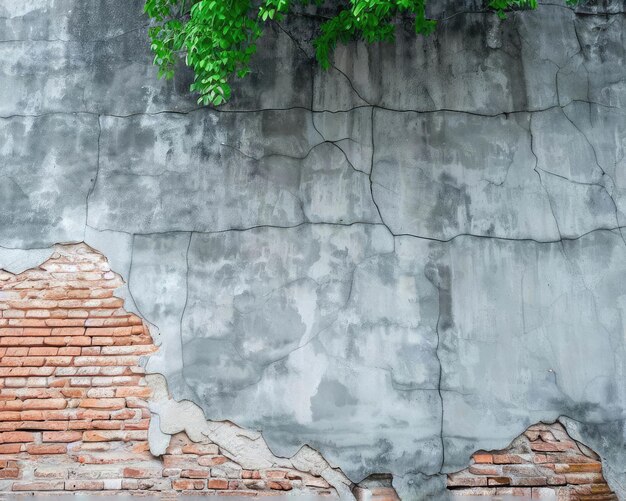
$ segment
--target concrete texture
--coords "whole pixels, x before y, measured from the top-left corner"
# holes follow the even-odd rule
[[[350,44],[337,50],[334,67],[324,73],[311,61],[308,41],[316,23],[306,16],[270,29],[249,79],[235,86],[233,102],[218,110],[198,109],[185,71],[169,82],[155,80],[140,1],[0,0],[0,267],[16,272],[42,261],[55,243],[84,241],[103,253],[127,282],[120,294],[149,324],[161,351],[147,362],[149,371],[165,376],[173,399],[194,402],[209,420],[227,420],[262,433],[271,452],[290,458],[306,443],[355,482],[372,473],[390,472],[402,499],[431,499],[445,489],[445,473],[465,468],[474,450],[504,447],[531,424],[560,417],[573,437],[600,453],[609,485],[626,499],[625,417],[626,241],[623,234],[626,185],[625,15],[622,1],[595,2],[574,10],[560,3],[541,6],[536,12],[512,13],[505,22],[470,2],[435,2],[432,14],[442,20],[434,36],[424,40],[401,32],[395,45]],[[178,412],[179,426],[171,428],[166,408],[153,408],[166,434],[194,427]]]

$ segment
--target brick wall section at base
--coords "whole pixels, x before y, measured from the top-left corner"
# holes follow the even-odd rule
[[[323,479],[297,471],[281,469],[245,470],[227,458],[217,445],[192,443],[185,434],[173,436],[166,454],[158,459],[149,452],[148,440],[150,388],[145,383],[140,357],[156,351],[148,330],[140,318],[125,311],[121,299],[114,297],[114,292],[122,283],[121,278],[111,271],[105,257],[83,244],[57,246],[55,255],[37,268],[15,275],[0,270],[0,493],[22,494],[66,491],[81,492],[184,493],[219,493],[252,496],[273,494],[299,489],[329,495],[336,493]]]
[[[602,465],[599,457],[588,448],[572,439],[559,422],[552,424],[537,424],[530,427],[505,450],[485,452],[481,450],[472,456],[471,464],[467,469],[448,475],[448,487],[456,496],[524,496],[528,498],[562,501],[610,501],[617,500],[602,475]]]

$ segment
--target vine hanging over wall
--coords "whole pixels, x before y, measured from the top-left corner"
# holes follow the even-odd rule
[[[244,78],[250,71],[250,62],[267,22],[280,21],[291,12],[295,3],[302,5],[311,4],[332,8],[335,14],[325,19],[314,42],[318,62],[324,68],[330,67],[332,54],[337,44],[355,40],[362,40],[368,43],[384,41],[393,43],[398,17],[410,16],[416,35],[430,35],[436,27],[436,21],[427,17],[425,0],[306,0],[146,0],[145,11],[154,23],[149,32],[155,64],[159,67],[159,77],[172,78],[178,57],[183,57],[195,75],[191,90],[199,94],[198,103],[220,105],[231,97],[231,83],[234,77]],[[536,9],[538,0],[488,0],[488,6],[504,18],[506,9],[519,8]],[[564,0],[569,4],[575,4],[580,0]]]

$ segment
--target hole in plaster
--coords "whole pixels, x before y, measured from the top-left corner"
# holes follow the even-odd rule
[[[559,422],[549,424],[539,423],[531,426],[513,441],[508,448],[494,451],[478,451],[472,455],[470,467],[448,475],[447,486],[453,496],[487,496],[493,498],[516,496],[538,499],[565,501],[606,501],[618,499],[611,490],[602,473],[602,464],[599,456],[589,448],[571,438],[565,429]]]

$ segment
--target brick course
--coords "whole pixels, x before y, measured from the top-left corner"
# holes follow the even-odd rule
[[[193,443],[184,433],[173,436],[165,455],[159,458],[149,453],[148,432],[151,416],[147,405],[152,392],[145,382],[141,358],[156,351],[147,327],[139,317],[124,310],[122,300],[113,296],[115,289],[122,285],[121,277],[111,271],[105,258],[85,244],[57,246],[54,256],[37,268],[15,275],[0,270],[0,491],[12,491],[12,495],[48,492],[116,491],[207,494],[224,493],[252,496],[296,490],[305,490],[334,496],[335,491],[320,477],[289,469],[245,470],[230,460],[215,443]]]
[[[523,496],[534,499],[553,499],[559,501],[610,501],[617,500],[602,475],[602,465],[599,457],[588,448],[572,439],[559,422],[551,424],[540,423],[530,427],[505,450],[488,452],[480,451],[473,455],[470,466],[464,470],[448,475],[448,487],[455,496]]]

